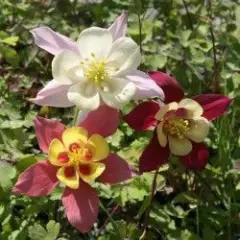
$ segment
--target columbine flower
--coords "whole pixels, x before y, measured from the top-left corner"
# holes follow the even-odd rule
[[[81,32],[77,42],[74,42],[48,28],[44,27],[37,28],[32,31],[36,44],[51,53],[55,55],[52,64],[52,72],[54,79],[51,81],[38,93],[36,98],[31,100],[35,103],[41,105],[47,105],[57,107],[67,107],[76,105],[83,110],[92,110],[97,109],[102,102],[113,108],[119,108],[133,98],[143,98],[156,96],[162,98],[164,97],[162,90],[156,84],[148,75],[136,69],[141,61],[141,57],[139,47],[131,38],[125,37],[127,22],[126,14],[123,13],[113,24],[109,29],[105,29],[96,27],[92,27]]]
[[[85,232],[89,231],[96,220],[98,214],[99,200],[96,191],[91,185],[92,182],[97,181],[107,184],[114,184],[128,179],[132,177],[132,172],[130,166],[121,158],[117,155],[110,152],[108,145],[104,137],[98,134],[98,125],[93,128],[86,128],[82,126],[78,127],[67,128],[59,122],[38,117],[35,121],[35,129],[40,148],[44,151],[48,153],[48,160],[40,161],[26,169],[20,176],[13,190],[17,194],[23,194],[29,196],[45,196],[51,193],[54,188],[60,183],[66,185],[62,198],[62,202],[65,209],[66,215],[70,223],[80,231]],[[106,137],[107,131],[102,132]]]
[[[149,129],[154,128],[153,137],[151,141],[144,151],[140,159],[140,172],[151,171],[158,168],[161,165],[167,162],[171,153],[179,156],[181,161],[187,168],[199,170],[203,170],[208,160],[208,151],[203,142],[207,135],[209,130],[210,121],[211,121],[220,116],[227,110],[231,101],[228,97],[215,94],[205,94],[196,96],[191,99],[187,98],[184,99],[184,94],[181,88],[174,78],[160,72],[153,72],[149,74],[163,90],[166,96],[165,101],[166,105],[163,106],[158,103],[153,101],[149,102],[144,102],[138,105],[134,110],[124,117],[125,121],[134,129],[138,131],[148,130]]]

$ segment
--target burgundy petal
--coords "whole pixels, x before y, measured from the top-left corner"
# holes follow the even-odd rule
[[[164,148],[160,146],[157,136],[156,131],[154,131],[152,140],[151,141],[144,151],[140,158],[139,168],[140,172],[147,172],[155,170],[160,166],[168,161],[170,154],[170,152],[168,146],[164,147]]]
[[[106,168],[102,175],[98,178],[100,182],[111,184],[113,184],[130,179],[133,175],[135,175],[132,171],[132,170],[130,166],[126,161],[116,154],[115,153],[111,153],[106,159],[102,161],[105,164]]]
[[[62,134],[65,129],[65,127],[63,124],[56,120],[52,120],[41,117],[37,117],[34,119],[34,123],[36,135],[39,145],[40,149],[44,152],[47,152],[49,147],[49,145],[54,138],[62,139],[61,138]]]
[[[204,94],[193,97],[192,99],[196,101],[203,107],[204,111],[203,115],[201,115],[210,121],[211,121],[219,117],[224,114],[227,110],[229,106],[232,101],[233,100],[225,96],[217,94]]]
[[[123,120],[127,122],[131,128],[132,128],[137,131],[143,131],[148,129],[152,126],[156,125],[157,121],[155,118],[156,113],[157,113],[160,108],[159,104],[155,102],[151,101],[152,102],[145,102],[141,103],[128,114],[123,117]]]
[[[184,98],[184,93],[179,83],[172,77],[162,72],[149,72],[150,77],[156,82],[158,86],[162,88],[165,95],[165,103],[176,102],[178,102]]]
[[[86,128],[88,131],[89,135],[96,134],[94,133],[104,136],[102,137],[107,137],[113,134],[117,129],[119,122],[119,114],[118,110],[110,107],[104,104],[105,105],[102,105],[97,109],[86,114],[84,114],[85,116],[81,118],[80,119],[79,126]]]
[[[209,155],[207,147],[202,143],[196,143],[192,142],[193,149],[192,149],[191,153],[186,156],[181,157],[180,159],[183,164],[184,164],[186,168],[196,170],[202,171],[205,167],[207,163]]]
[[[23,194],[29,196],[45,196],[51,193],[52,191],[58,183],[58,180],[56,176],[57,170],[57,168],[49,163],[48,161],[41,161],[28,168],[19,176],[18,180],[13,189],[13,192],[17,194]]]
[[[62,198],[62,202],[64,206],[66,214],[67,217],[70,223],[81,232],[84,233],[88,232],[92,227],[97,218],[99,209],[99,199],[95,190],[91,186],[86,183],[82,181],[81,180],[79,188],[75,190],[67,187],[66,188]]]

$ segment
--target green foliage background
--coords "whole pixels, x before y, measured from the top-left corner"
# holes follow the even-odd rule
[[[239,59],[240,47],[240,5],[238,0],[108,0],[101,2],[97,1],[65,0],[58,1],[48,0],[28,0],[16,1],[0,0],[0,143],[0,240],[12,240],[97,239],[101,240],[136,239],[196,240],[235,239],[240,235],[240,183],[238,162],[240,158],[239,115],[240,69]],[[30,30],[41,25],[45,25],[76,40],[81,30],[92,25],[108,27],[123,10],[127,10],[129,15],[128,34],[140,44],[143,56],[141,68],[145,70],[160,70],[174,75],[184,88],[187,96],[192,96],[201,93],[223,93],[235,99],[227,115],[213,123],[209,137],[206,142],[210,150],[210,159],[206,169],[201,173],[187,171],[175,158],[171,159],[171,165],[167,165],[160,169],[157,181],[157,191],[152,203],[152,209],[144,232],[145,217],[150,201],[153,173],[148,173],[129,182],[111,187],[107,186],[97,186],[104,209],[110,213],[110,217],[101,209],[98,220],[91,232],[84,235],[76,231],[66,220],[60,200],[61,196],[61,189],[56,189],[48,198],[37,198],[17,197],[10,192],[19,174],[31,164],[43,158],[39,150],[34,133],[32,120],[37,115],[57,118],[68,124],[72,122],[73,109],[65,109],[41,108],[30,103],[27,99],[34,96],[51,77],[51,62],[53,57],[34,45]],[[133,132],[125,123],[121,123],[117,132],[109,140],[113,149],[126,158],[137,169],[137,160],[151,136],[151,132],[141,134]],[[123,113],[129,112],[136,103],[130,103],[123,109]]]

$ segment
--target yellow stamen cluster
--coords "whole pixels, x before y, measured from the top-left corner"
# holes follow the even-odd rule
[[[100,60],[100,61],[96,59],[94,54],[92,54],[93,60],[85,59],[85,61],[81,61],[80,63],[84,71],[84,74],[87,79],[95,83],[96,84],[98,84],[108,79],[109,78],[108,74],[106,70],[106,63],[102,60]]]
[[[81,163],[86,161],[90,159],[88,159],[89,149],[85,148],[80,148],[72,151],[70,151],[68,153],[69,161],[68,165],[71,166],[76,165],[74,166],[81,164]]]
[[[190,128],[190,121],[186,119],[178,118],[172,118],[174,119],[169,119],[164,122],[164,130],[170,135],[175,136],[181,139],[184,138],[184,133],[188,131]]]

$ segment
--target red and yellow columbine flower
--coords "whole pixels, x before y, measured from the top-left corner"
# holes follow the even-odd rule
[[[207,135],[209,130],[210,122],[211,121],[220,116],[227,110],[231,101],[228,97],[215,94],[205,94],[194,97],[192,99],[186,98],[184,100],[184,93],[176,80],[169,76],[160,72],[154,72],[149,74],[163,90],[165,94],[165,105],[163,106],[156,102],[144,102],[138,105],[134,110],[124,117],[125,121],[134,129],[138,131],[147,130],[154,127],[153,137],[151,141],[144,151],[140,159],[140,172],[151,171],[158,168],[161,165],[167,162],[171,153],[180,157],[181,162],[189,169],[203,170],[208,160],[208,151],[203,142]]]
[[[38,162],[24,171],[20,176],[12,192],[18,194],[23,194],[29,196],[45,196],[51,193],[53,189],[57,186],[59,182],[66,186],[65,190],[63,194],[62,201],[69,222],[81,232],[86,232],[90,230],[98,215],[99,201],[96,191],[91,185],[92,182],[97,181],[107,184],[114,184],[128,179],[132,177],[132,171],[129,165],[121,158],[117,155],[110,152],[108,144],[104,138],[116,131],[110,123],[103,131],[101,122],[89,126],[89,123],[93,123],[95,118],[100,114],[96,111],[90,114],[78,127],[66,128],[61,122],[38,117],[35,120],[35,129],[39,145],[42,150],[48,154],[48,159]]]

